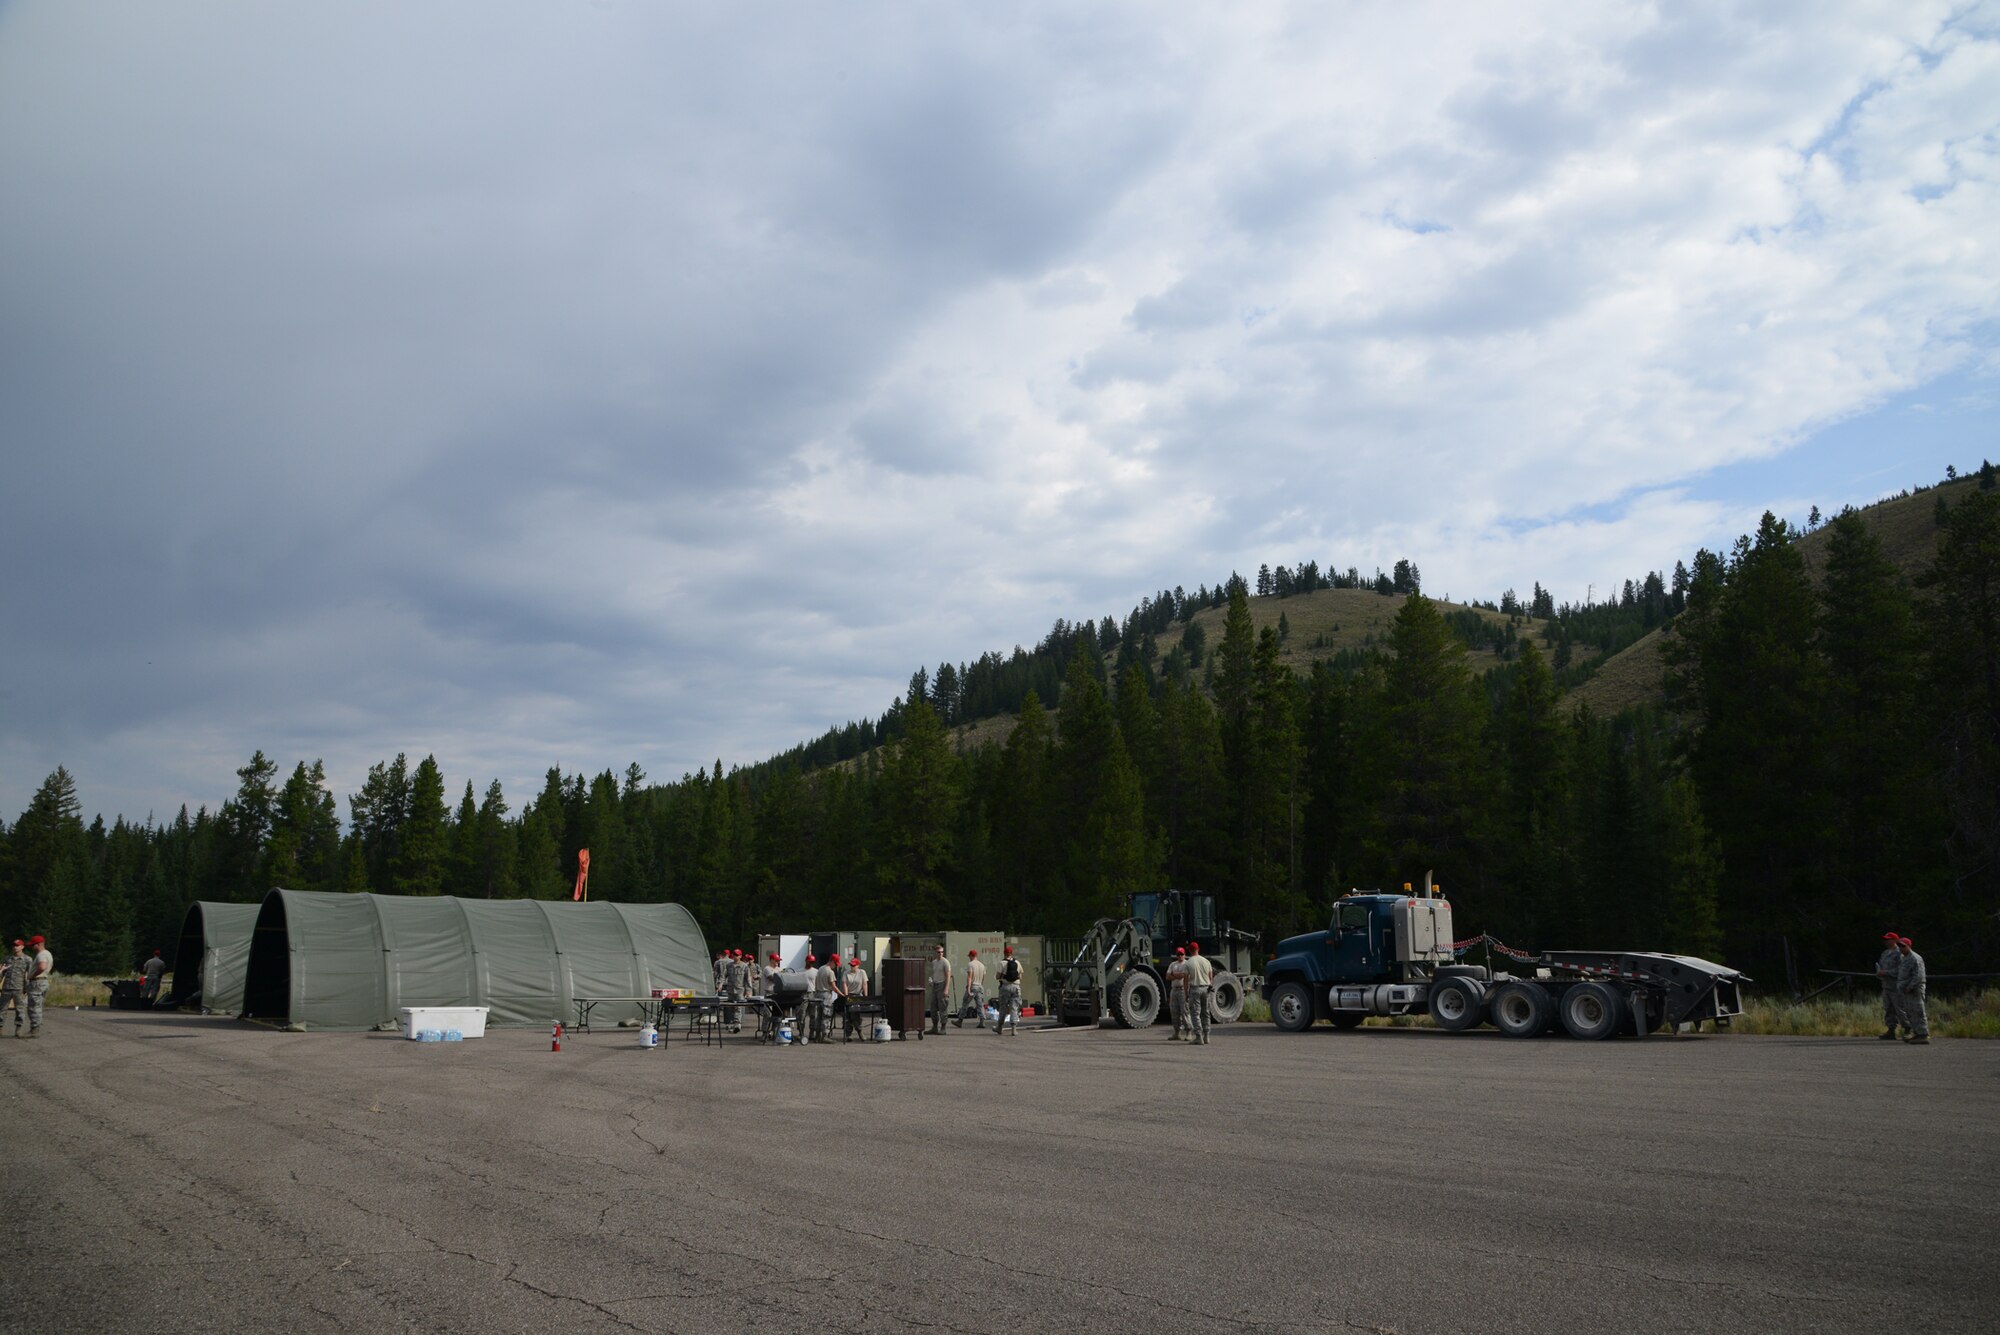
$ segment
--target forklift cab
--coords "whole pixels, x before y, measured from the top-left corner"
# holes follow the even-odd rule
[[[1191,939],[1202,941],[1204,953],[1216,950],[1216,924],[1214,898],[1210,893],[1168,890],[1163,892],[1139,892],[1131,895],[1129,916],[1147,924],[1150,936],[1158,943],[1163,943],[1167,952]]]

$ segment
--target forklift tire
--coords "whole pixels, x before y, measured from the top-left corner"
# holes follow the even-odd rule
[[[1492,1023],[1505,1035],[1516,1038],[1535,1038],[1546,1032],[1554,1017],[1552,1004],[1547,994],[1539,986],[1512,980],[1493,991],[1489,1004],[1489,1015]]]
[[[1367,1017],[1365,1012],[1353,1011],[1336,1011],[1331,1014],[1332,1023],[1337,1030],[1347,1031],[1360,1027],[1365,1021]]]
[[[1234,1023],[1241,1019],[1245,1001],[1245,994],[1241,980],[1231,972],[1224,970],[1215,972],[1212,982],[1210,996],[1210,1013],[1213,1022],[1219,1024]]]
[[[1463,1031],[1477,1026],[1485,1016],[1484,986],[1478,981],[1454,974],[1435,980],[1429,988],[1429,1015],[1439,1028],[1454,1032]]]
[[[1599,982],[1582,982],[1566,990],[1558,1004],[1562,1025],[1573,1038],[1594,1040],[1608,1038],[1617,1032],[1628,1009],[1625,1000],[1613,989]]]
[[[1274,989],[1270,998],[1270,1009],[1273,1022],[1280,1031],[1294,1033],[1304,1031],[1312,1026],[1316,1018],[1313,998],[1306,985],[1296,982],[1286,982]]]
[[[1161,995],[1159,984],[1150,974],[1140,970],[1129,971],[1113,986],[1110,1004],[1111,1014],[1119,1026],[1130,1029],[1145,1029],[1156,1021],[1160,1009]]]

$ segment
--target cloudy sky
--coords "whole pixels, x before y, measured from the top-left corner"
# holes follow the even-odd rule
[[[86,811],[143,815],[225,798],[249,753],[327,762],[343,807],[373,760],[435,752],[453,789],[499,776],[516,802],[543,771],[747,763],[889,704],[916,666],[1036,641],[1055,618],[1121,614],[1152,590],[1303,559],[1367,570],[1415,558],[1430,592],[1491,598],[1539,580],[1567,600],[1731,539],[1768,506],[1796,519],[2000,457],[2000,8],[1915,2],[1779,5],[1072,4],[250,3],[34,0],[0,5],[0,816],[11,820],[58,762],[76,774]]]

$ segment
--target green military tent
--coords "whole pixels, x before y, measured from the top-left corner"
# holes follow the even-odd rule
[[[488,900],[271,890],[260,908],[250,948],[243,1009],[254,1017],[336,1029],[361,1029],[396,1020],[399,1008],[486,1006],[490,1026],[534,1026],[572,1017],[576,997],[642,997],[657,987],[712,993],[712,969],[703,932],[681,905]],[[599,1007],[599,1021],[637,1017],[637,1005]]]
[[[253,932],[261,905],[199,901],[188,907],[173,963],[173,990],[165,1005],[174,1006],[197,1004],[205,1011],[234,1015],[242,1012],[246,969]]]

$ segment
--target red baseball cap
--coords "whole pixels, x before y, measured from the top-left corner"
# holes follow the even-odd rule
[[[22,939],[17,938],[12,941],[13,946],[23,946],[27,943]]]
[[[829,957],[829,963],[837,965],[837,964],[841,963],[841,957],[836,953]]]
[[[1897,942],[1901,939],[1897,932],[1891,931],[1883,934],[1883,939],[1893,942]]]
[[[1898,937],[1898,945],[1913,945],[1912,939],[1907,937]],[[40,938],[36,938],[36,942],[40,942]]]
[[[977,949],[970,949],[968,952],[968,958],[977,958],[978,954]]]
[[[774,964],[778,963],[780,959],[779,955],[776,951],[769,953],[769,961]]]
[[[816,957],[809,953],[805,960],[809,964],[817,963]]]
[[[29,939],[29,944],[41,945],[45,943],[45,938],[40,935],[35,935]]]
[[[1003,953],[1007,955],[1011,955],[1014,953],[1012,945],[1005,947]]]
[[[1185,948],[1176,948],[1175,953],[1178,956],[1185,956],[1187,952]]]
[[[1190,941],[1188,945],[1189,952],[1198,954],[1200,951],[1200,943],[1197,941]]]

